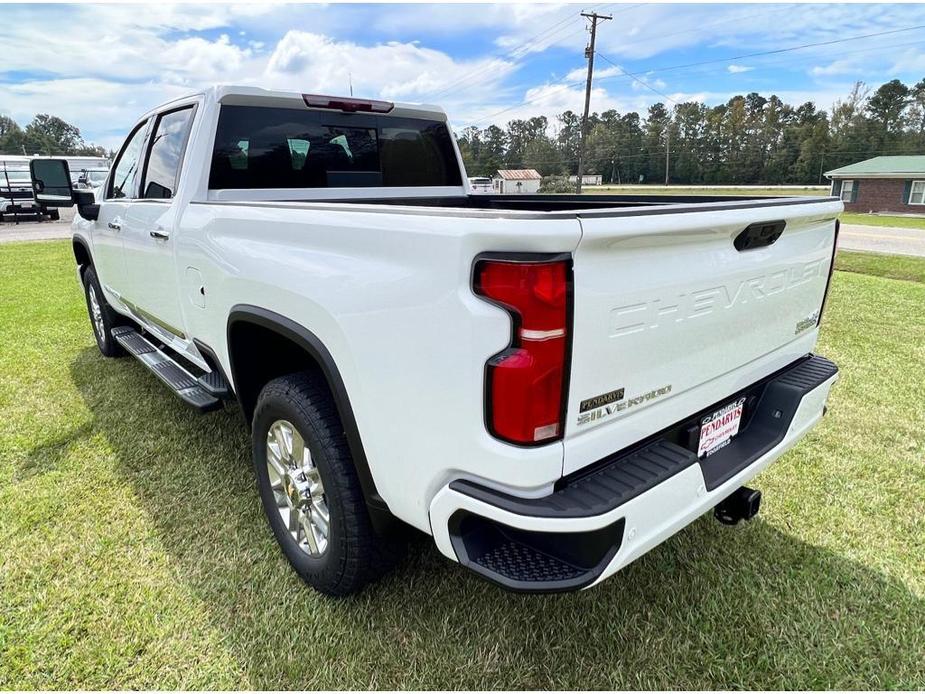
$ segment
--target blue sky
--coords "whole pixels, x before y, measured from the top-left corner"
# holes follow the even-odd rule
[[[87,141],[115,148],[139,114],[163,101],[214,83],[239,83],[317,93],[346,94],[351,79],[355,95],[438,104],[446,108],[455,126],[501,124],[512,118],[582,109],[586,26],[579,12],[591,8],[614,17],[599,27],[596,78],[591,109],[644,110],[654,101],[719,103],[740,92],[774,93],[792,104],[812,100],[824,109],[847,94],[857,79],[875,87],[894,77],[911,84],[925,78],[925,28],[740,60],[737,56],[925,25],[925,4],[666,4],[649,2],[598,4],[240,5],[0,5],[0,111],[24,125],[36,112],[54,113],[77,125]],[[627,77],[623,72],[636,73],[645,84]]]

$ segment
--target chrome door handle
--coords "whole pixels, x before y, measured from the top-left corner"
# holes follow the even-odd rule
[[[156,239],[165,240],[169,238],[169,234],[165,231],[161,230],[150,230],[150,236]]]
[[[109,229],[116,231],[121,231],[121,224],[111,221],[107,225]]]

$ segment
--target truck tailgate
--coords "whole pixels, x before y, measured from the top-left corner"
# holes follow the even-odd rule
[[[598,213],[581,215],[582,238],[574,254],[574,322],[563,474],[569,474],[716,403],[811,351],[816,340],[818,319],[832,263],[836,216],[841,209],[840,201],[815,201],[802,204],[746,207],[724,206],[708,211],[615,216]],[[772,244],[738,251],[734,241],[748,226],[785,222],[782,235]]]

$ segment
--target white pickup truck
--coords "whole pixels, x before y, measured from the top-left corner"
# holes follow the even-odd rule
[[[316,589],[335,596],[356,592],[391,564],[406,524],[432,535],[439,551],[485,578],[515,591],[563,591],[597,584],[711,509],[728,524],[755,515],[760,496],[743,486],[808,432],[821,418],[838,368],[813,352],[833,267],[840,201],[830,198],[472,195],[445,113],[434,107],[222,86],[165,104],[140,118],[121,148],[98,200],[86,191],[73,191],[64,161],[35,161],[31,172],[37,199],[47,205],[79,204],[72,244],[97,344],[105,357],[130,353],[187,403],[203,412],[235,400],[251,432],[256,479],[272,532],[295,570]]]

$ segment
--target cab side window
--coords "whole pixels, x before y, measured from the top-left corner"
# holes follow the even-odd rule
[[[188,136],[192,113],[192,106],[159,115],[151,141],[143,188],[142,198],[171,199],[175,192],[181,160]]]
[[[131,198],[136,197],[136,182],[138,178],[138,173],[147,126],[147,120],[138,125],[135,130],[131,133],[115,163],[106,196],[107,199]]]

